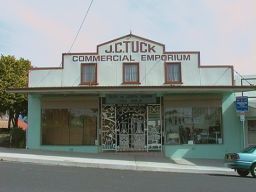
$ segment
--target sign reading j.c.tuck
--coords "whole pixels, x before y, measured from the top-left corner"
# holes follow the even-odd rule
[[[105,53],[139,53],[156,53],[156,49],[155,45],[146,42],[140,41],[121,41],[116,43],[115,43],[112,45],[110,44],[108,49],[105,50]]]
[[[130,62],[153,61],[163,61],[168,62],[183,61],[190,61],[191,57],[191,55],[190,54],[180,53],[162,53],[164,52],[158,50],[156,44],[154,44],[150,42],[141,41],[137,40],[129,40],[131,41],[125,40],[121,40],[116,42],[108,44],[105,45],[103,50],[97,54],[75,55],[72,56],[72,61],[75,62],[109,62],[113,61]]]

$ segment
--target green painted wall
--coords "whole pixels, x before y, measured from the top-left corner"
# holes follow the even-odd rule
[[[235,99],[235,94],[228,94],[223,96],[222,105],[222,113],[223,121],[222,119],[223,127],[223,144],[204,144],[190,145],[186,144],[182,145],[164,145],[164,152],[167,157],[176,158],[194,158],[223,159],[226,152],[233,152],[241,150],[243,141],[241,140],[242,136],[241,125],[239,117],[236,112],[234,103]]]
[[[59,146],[41,145],[41,100],[40,102],[41,97],[39,95],[29,94],[28,97],[28,118],[29,126],[27,136],[27,148],[32,149],[52,150],[53,151],[74,151],[79,152],[96,153],[100,151],[101,150],[99,146]]]
[[[241,150],[243,147],[243,137],[242,126],[240,120],[240,118],[236,111],[235,104],[235,94],[230,94],[232,95],[225,95],[223,99],[223,103],[222,107],[223,111],[223,123],[225,150],[225,152],[235,152]]]
[[[234,103],[235,99],[235,94],[228,94],[223,96],[222,106],[223,126],[223,144],[206,144],[190,145],[186,144],[182,145],[166,145],[163,147],[165,155],[168,157],[182,158],[202,158],[219,159],[223,159],[225,153],[230,152],[239,151],[243,146],[243,134],[239,117],[236,112]],[[72,151],[92,153],[96,153],[101,152],[101,146],[53,146],[41,145],[41,107],[40,96],[38,95],[29,94],[29,103],[28,101],[29,112],[28,116],[29,124],[27,143],[27,147],[31,149],[38,149],[58,151]]]
[[[41,116],[41,106],[40,97],[39,95],[35,95],[29,94],[28,97],[28,118],[29,126],[27,136],[27,148],[32,148],[36,149],[40,147],[41,140],[40,135]]]
[[[51,146],[43,145],[38,148],[43,150],[60,151],[64,151],[77,152],[94,153],[98,153],[100,150],[98,146],[64,146],[66,145],[60,146]]]

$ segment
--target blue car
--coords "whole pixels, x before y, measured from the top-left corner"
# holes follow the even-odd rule
[[[255,146],[251,146],[246,148],[242,151],[238,153],[229,153],[225,154],[225,162],[226,166],[230,168],[235,170],[240,176],[244,177],[248,175],[250,172],[253,177],[256,177],[256,144]]]

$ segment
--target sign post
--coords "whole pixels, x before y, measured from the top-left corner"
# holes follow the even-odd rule
[[[245,112],[248,112],[248,97],[246,96],[238,96],[240,97],[236,97],[236,111],[240,113],[240,120],[242,124],[242,130],[243,140],[242,144],[244,148],[246,146],[245,139]]]

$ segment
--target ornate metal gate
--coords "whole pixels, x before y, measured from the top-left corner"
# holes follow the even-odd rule
[[[102,106],[101,115],[102,119],[101,132],[101,140],[102,148],[104,151],[109,150],[116,150],[116,139],[116,109],[114,105],[104,105]]]
[[[102,126],[101,137],[102,149],[105,151],[109,150],[122,151],[136,151],[161,150],[161,135],[160,112],[160,105],[146,105],[134,104],[132,105],[102,105]]]
[[[147,150],[162,150],[162,135],[161,116],[161,110],[160,105],[153,105],[153,104],[147,106],[147,128],[148,132],[147,139]]]
[[[117,150],[120,151],[141,151],[146,150],[146,126],[145,128],[146,120],[146,106],[144,105],[122,105],[116,107],[116,122],[117,144]]]

